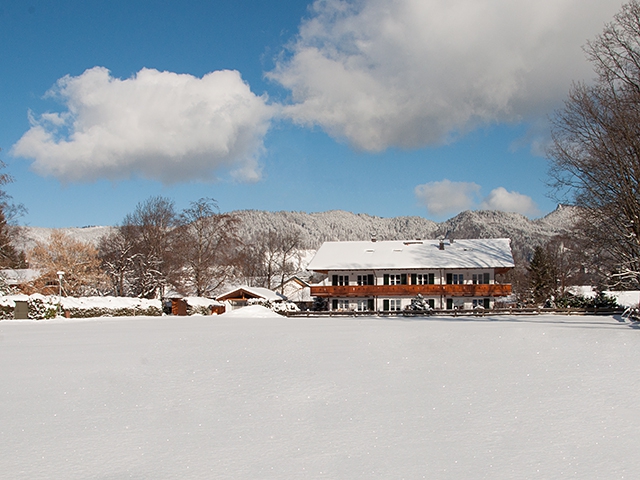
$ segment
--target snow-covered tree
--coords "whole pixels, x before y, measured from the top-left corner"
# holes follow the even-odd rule
[[[164,197],[156,196],[138,204],[133,213],[127,215],[119,229],[124,241],[131,246],[130,253],[132,267],[128,275],[128,282],[130,286],[132,295],[143,298],[154,298],[161,297],[169,284],[175,280],[180,270],[180,257],[176,250],[178,218],[173,201]]]
[[[621,280],[630,280],[637,285],[640,280],[640,3],[636,0],[630,0],[597,38],[588,43],[585,50],[597,76],[594,83],[575,83],[563,108],[555,117],[552,128],[553,145],[548,152],[552,162],[551,173],[558,191],[569,196],[582,210],[582,228],[595,251],[605,260],[608,256],[615,264],[615,277]]]
[[[98,246],[99,256],[101,260],[101,267],[108,278],[110,282],[111,288],[109,293],[116,296],[133,296],[132,279],[135,275],[135,263],[134,244],[125,237],[120,229],[116,229],[100,239]]]
[[[227,279],[231,275],[233,259],[240,241],[236,235],[238,219],[232,215],[220,213],[216,201],[207,197],[191,203],[189,208],[185,209],[180,216],[180,225],[176,243],[178,252],[184,262],[180,282],[186,292],[201,296],[208,296],[213,294]]]

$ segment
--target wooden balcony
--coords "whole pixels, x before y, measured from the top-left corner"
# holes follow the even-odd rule
[[[434,296],[457,297],[465,296],[474,297],[489,297],[506,296],[511,294],[511,284],[506,284],[439,284],[435,285],[400,285],[326,286],[311,286],[311,295],[321,297],[394,297],[398,296],[413,297],[419,294],[430,297]]]

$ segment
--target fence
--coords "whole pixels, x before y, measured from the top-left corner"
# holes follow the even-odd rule
[[[613,309],[595,308],[500,308],[496,309],[478,309],[460,310],[461,309],[417,311],[413,310],[389,311],[309,311],[279,312],[288,317],[352,317],[369,316],[392,317],[419,317],[440,316],[463,317],[478,317],[508,315],[543,315],[547,314],[558,315],[610,315],[623,314],[626,310],[622,308]],[[640,318],[640,313],[635,311],[635,315],[630,313],[630,318]]]

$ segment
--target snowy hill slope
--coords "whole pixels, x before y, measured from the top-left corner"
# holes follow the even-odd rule
[[[557,210],[540,219],[531,220],[521,214],[492,211],[466,211],[440,224],[421,217],[402,217],[384,218],[341,211],[333,211],[317,213],[289,212],[271,212],[251,210],[234,212],[241,220],[241,238],[258,238],[270,230],[283,231],[297,231],[301,234],[305,248],[316,249],[325,241],[369,240],[374,232],[379,240],[395,240],[425,238],[451,237],[460,239],[467,238],[511,238],[513,251],[524,257],[530,255],[534,247],[545,243],[555,235],[568,232],[575,220],[575,207],[559,206]]]
[[[16,247],[22,250],[28,250],[34,247],[37,242],[48,242],[51,233],[54,229],[50,228],[25,226],[27,227],[20,227],[21,232],[19,238],[16,242]],[[89,226],[91,227],[73,228],[66,228],[56,229],[77,240],[97,245],[100,238],[114,229],[114,227],[106,226]]]
[[[380,240],[394,240],[443,237],[464,238],[491,238],[506,237],[511,238],[514,252],[525,257],[530,254],[535,246],[542,244],[555,235],[567,232],[574,222],[575,207],[559,206],[557,210],[540,219],[532,220],[519,214],[494,211],[466,211],[444,222],[439,223],[420,217],[413,216],[385,218],[338,210],[315,213],[281,211],[273,212],[254,210],[246,210],[231,212],[240,219],[240,236],[244,239],[260,238],[270,231],[297,231],[301,236],[304,249],[316,249],[325,241],[369,240],[373,234]],[[101,236],[111,231],[114,227],[65,228],[61,231],[79,240],[96,244]],[[23,227],[23,239],[16,245],[22,249],[32,248],[36,241],[47,241],[52,229],[37,227]]]

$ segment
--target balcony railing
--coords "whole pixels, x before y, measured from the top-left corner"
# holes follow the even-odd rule
[[[436,284],[434,285],[394,285],[330,286],[311,286],[311,295],[321,297],[350,297],[415,296],[419,294],[426,296],[445,296],[458,297],[462,296],[479,297],[489,297],[506,296],[511,294],[511,284]]]

